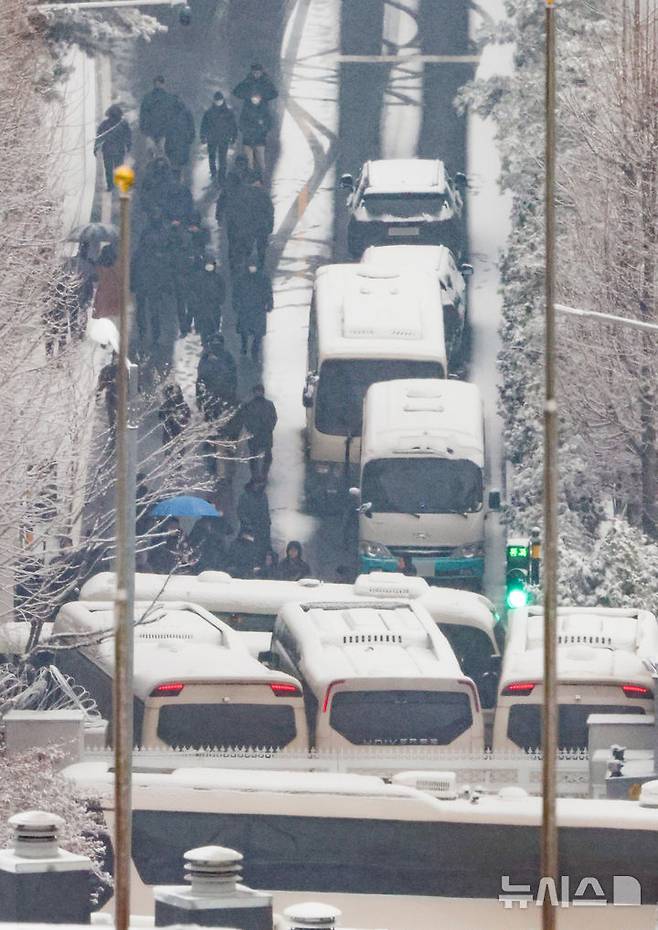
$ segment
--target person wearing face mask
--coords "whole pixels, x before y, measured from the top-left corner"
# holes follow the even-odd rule
[[[255,262],[250,262],[248,268],[235,281],[233,288],[233,305],[237,318],[237,330],[241,339],[241,353],[246,356],[248,345],[248,338],[252,336],[251,356],[254,361],[258,358],[262,341],[266,331],[267,314],[273,309],[273,295],[270,281],[263,271],[259,270]]]
[[[233,89],[233,95],[239,99],[245,100],[251,97],[255,93],[259,94],[266,103],[274,99],[278,96],[278,92],[273,82],[263,69],[262,65],[258,63],[251,64],[250,70],[246,77]]]
[[[272,120],[267,103],[260,93],[254,93],[245,100],[240,115],[239,128],[241,132],[244,151],[248,161],[249,169],[257,168],[263,178],[265,173],[265,146],[268,133],[272,127]]]
[[[219,333],[222,316],[222,307],[226,294],[225,282],[221,274],[217,271],[214,259],[208,258],[199,260],[194,265],[190,281],[188,300],[188,305],[190,316],[190,325],[194,325],[195,331],[200,337],[204,349],[208,347],[213,337]]]
[[[211,178],[223,186],[226,178],[227,154],[229,146],[235,143],[237,136],[237,123],[233,111],[226,103],[222,93],[218,91],[214,94],[212,106],[205,111],[202,118],[200,130],[201,142],[207,145],[208,159]]]

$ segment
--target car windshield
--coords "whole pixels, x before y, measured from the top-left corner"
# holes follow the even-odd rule
[[[347,359],[326,361],[321,366],[316,405],[316,426],[319,431],[331,435],[360,436],[362,425],[362,406],[366,391],[373,383],[398,379],[421,378],[444,378],[443,366],[438,362],[380,359]]]
[[[415,193],[399,193],[383,194],[366,192],[364,196],[364,205],[369,214],[374,217],[389,216],[402,219],[413,219],[417,218],[430,219],[435,218],[447,200],[445,195],[436,193],[419,194]]]
[[[373,459],[364,467],[362,485],[362,501],[372,504],[372,513],[431,513],[435,514],[458,513],[473,513],[481,509],[483,489],[481,467],[466,459],[451,460],[438,458]]]

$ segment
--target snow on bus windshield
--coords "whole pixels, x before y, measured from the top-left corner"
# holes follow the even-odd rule
[[[398,379],[421,378],[444,378],[442,365],[438,362],[386,359],[336,359],[326,361],[321,366],[317,397],[316,424],[318,431],[332,435],[360,436],[362,427],[362,409],[364,397],[372,383]]]
[[[471,461],[416,457],[410,458],[372,460],[365,465],[363,476],[362,499],[372,504],[372,513],[428,513],[432,514],[471,513],[479,511],[482,505],[482,470]]]

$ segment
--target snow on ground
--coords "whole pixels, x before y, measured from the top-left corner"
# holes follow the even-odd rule
[[[505,458],[502,442],[502,421],[497,411],[499,379],[496,361],[500,343],[499,331],[502,301],[499,291],[500,279],[498,261],[509,231],[509,198],[501,194],[498,187],[500,164],[495,142],[493,122],[470,113],[468,128],[469,236],[474,273],[469,286],[469,311],[472,333],[471,379],[477,383],[484,397],[489,488],[504,490]],[[496,516],[491,515],[487,522],[485,592],[498,602],[502,600],[504,581],[502,554],[504,550],[505,530]],[[506,46],[489,45],[485,48],[476,76],[483,79],[494,73],[505,73],[511,66],[511,49]],[[474,36],[485,18],[498,19],[504,15],[503,0],[487,0],[487,14],[477,11],[472,14],[471,31]]]
[[[424,63],[417,56],[422,52],[418,27],[420,0],[399,0],[395,5],[387,3],[384,9],[383,34],[383,53],[410,57],[408,61],[394,66],[390,69],[388,84],[384,96],[384,107],[381,123],[381,150],[383,158],[413,158],[417,153],[422,120]]]
[[[268,488],[274,539],[309,538],[318,522],[302,512],[304,471],[303,432],[305,422],[301,396],[306,370],[308,316],[315,267],[331,259],[332,247],[336,133],[338,125],[338,92],[339,6],[332,0],[298,0],[289,18],[283,45],[283,60],[285,112],[281,123],[279,159],[272,180],[272,194],[275,206],[275,228],[271,252],[277,266],[274,276],[275,308],[270,315],[264,351],[264,379],[267,393],[277,407],[279,420],[275,434],[274,460]]]

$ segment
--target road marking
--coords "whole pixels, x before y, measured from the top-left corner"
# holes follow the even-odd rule
[[[341,63],[364,63],[401,64],[409,62],[419,62],[425,64],[479,64],[481,58],[480,54],[452,55],[408,53],[410,54],[384,54],[374,55],[340,54],[335,56],[337,61]]]

